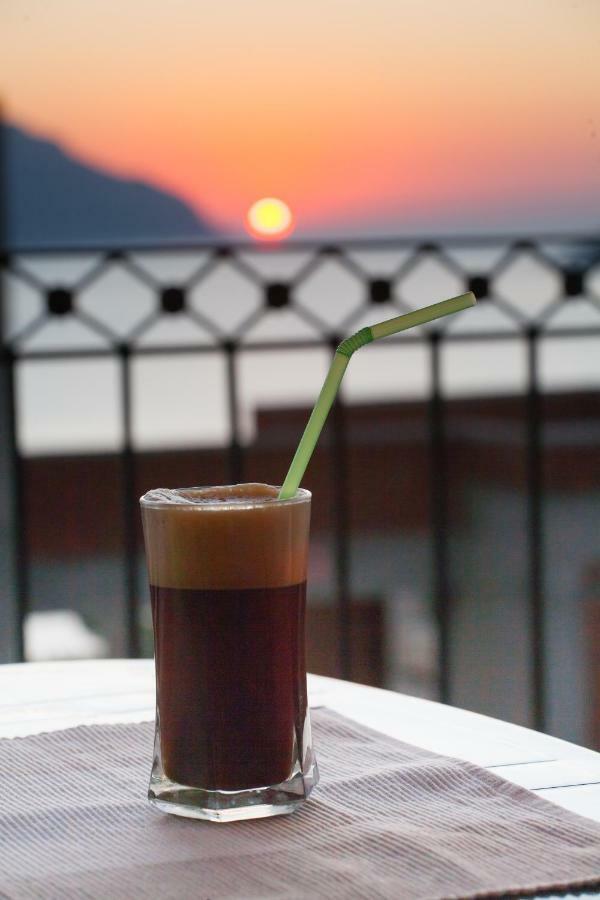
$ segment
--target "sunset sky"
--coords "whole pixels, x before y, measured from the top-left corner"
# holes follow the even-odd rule
[[[2,0],[0,7],[0,94],[8,117],[17,124],[58,141],[78,157],[119,174],[147,179],[178,194],[225,229],[239,233],[248,207],[261,196],[283,197],[295,215],[298,234],[325,231],[383,233],[476,228],[485,230],[585,228],[600,224],[600,0],[257,0],[168,0]]]

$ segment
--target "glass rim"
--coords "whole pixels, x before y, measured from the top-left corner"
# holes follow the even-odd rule
[[[140,497],[139,502],[143,508],[154,509],[216,510],[241,510],[277,507],[300,504],[311,500],[312,495],[309,490],[299,487],[293,497],[280,500],[277,496],[259,496],[255,497],[207,500],[197,500],[183,496],[188,492],[209,490],[213,491],[221,489],[228,490],[232,488],[259,484],[279,491],[281,486],[254,482],[248,482],[235,485],[206,485],[177,488],[158,488],[152,489]]]

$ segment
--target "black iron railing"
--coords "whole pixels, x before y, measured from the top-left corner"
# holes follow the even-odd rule
[[[594,268],[600,256],[600,240],[591,236],[549,237],[530,240],[495,238],[351,241],[332,244],[298,243],[260,248],[245,244],[110,248],[41,248],[4,255],[1,262],[3,281],[2,356],[6,470],[11,472],[10,516],[14,538],[15,658],[23,658],[23,623],[28,610],[30,560],[28,556],[23,457],[18,438],[19,411],[15,390],[15,368],[21,361],[110,358],[119,360],[123,444],[121,448],[124,586],[129,654],[136,656],[140,649],[136,602],[136,558],[137,496],[132,495],[136,462],[132,433],[132,359],[143,356],[190,354],[223,354],[230,435],[228,451],[229,479],[234,483],[243,477],[245,448],[240,436],[238,354],[275,349],[333,347],[368,314],[371,321],[421,305],[470,288],[479,299],[479,309],[494,308],[503,321],[500,328],[482,312],[474,312],[468,329],[456,328],[449,319],[389,341],[428,347],[431,391],[429,398],[429,445],[432,463],[431,512],[435,602],[440,640],[440,694],[446,700],[449,692],[449,627],[452,597],[449,583],[445,403],[440,354],[444,345],[523,339],[527,346],[527,478],[529,602],[534,715],[538,726],[544,723],[546,703],[544,681],[546,643],[542,570],[542,531],[543,495],[539,355],[540,339],[552,341],[600,336],[600,289]],[[350,673],[349,588],[349,550],[345,413],[341,399],[332,413],[332,457],[335,468],[334,515],[337,602],[340,614],[340,644],[343,673]],[[114,271],[125,273],[148,292],[149,306],[126,331],[113,326],[105,310],[85,302],[88,292]],[[310,284],[325,269],[333,269],[347,286],[350,278],[361,292],[357,302],[333,319],[328,313],[329,297]],[[530,267],[529,276],[555,279],[547,300],[531,306],[526,290],[510,294],[503,283],[513,268],[525,264]],[[291,310],[314,336],[300,338],[251,337],[263,318]],[[202,338],[178,343],[144,340],[156,323],[179,315],[201,330]],[[58,320],[77,320],[93,338],[93,346],[73,340],[66,346],[43,345],[44,328]],[[84,272],[72,280],[47,280],[32,263],[66,256],[81,258]],[[165,281],[147,261],[182,252],[192,264],[185,278]],[[235,315],[228,321],[226,314],[230,296],[215,289],[215,274],[234,273],[239,295]],[[15,326],[15,288],[21,285],[38,301],[39,309]],[[591,321],[562,324],[565,310],[574,301],[588,309]],[[297,262],[287,277],[271,274],[278,255]],[[377,270],[383,257],[394,261]]]

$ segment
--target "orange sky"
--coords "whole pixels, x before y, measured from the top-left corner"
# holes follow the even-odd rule
[[[146,178],[180,194],[225,227],[240,231],[247,207],[260,196],[282,196],[294,210],[300,231],[335,229],[421,230],[443,226],[584,227],[600,220],[600,0],[425,0],[227,0],[215,5],[193,0],[4,0],[0,5],[0,91],[9,115],[19,124],[60,140],[77,155],[117,172]]]

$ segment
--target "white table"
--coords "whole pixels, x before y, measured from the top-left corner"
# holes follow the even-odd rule
[[[600,822],[600,754],[525,728],[452,707],[383,690],[324,677],[310,675],[309,680],[310,706],[327,706],[354,720],[403,740],[439,753],[471,761],[539,794],[565,808]],[[155,693],[153,660],[103,660],[93,661],[38,663],[0,666],[0,737],[12,737],[66,728],[82,724],[146,721],[154,718]]]

